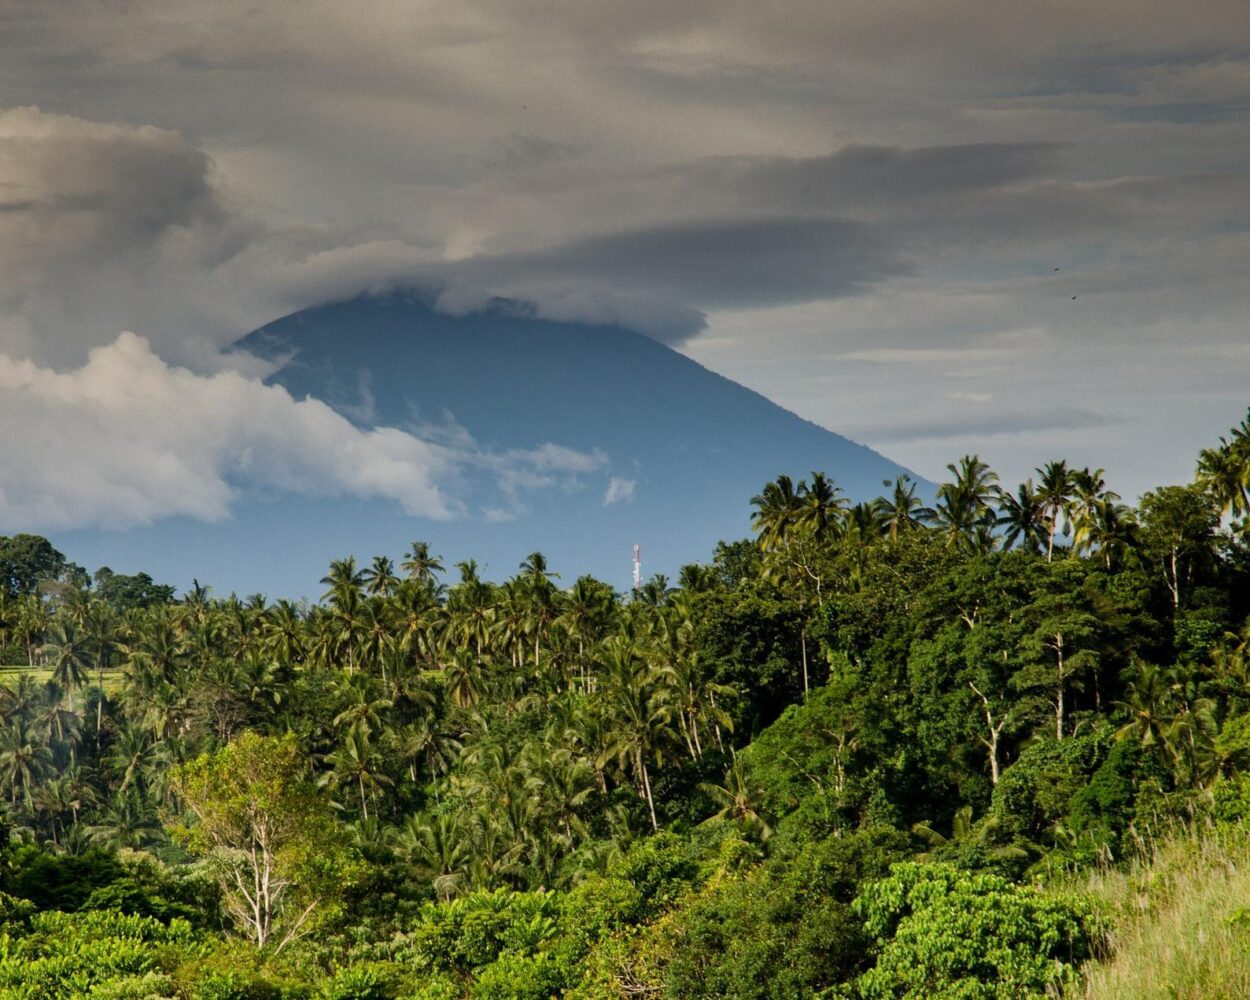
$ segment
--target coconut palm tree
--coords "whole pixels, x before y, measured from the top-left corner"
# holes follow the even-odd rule
[[[840,490],[823,472],[813,472],[810,483],[801,482],[798,489],[799,508],[795,523],[808,533],[816,543],[822,545],[836,538],[849,505]]]
[[[346,785],[355,785],[359,794],[362,819],[368,820],[370,816],[366,794],[366,790],[372,793],[383,786],[393,785],[392,780],[381,770],[378,753],[370,741],[368,729],[364,725],[351,727],[345,735],[342,745],[324,758],[331,770],[320,778],[320,783],[340,788]]]
[[[388,597],[393,594],[400,581],[394,572],[394,562],[386,556],[379,555],[374,557],[369,567],[361,572],[361,580],[366,593],[371,596],[380,597]]]
[[[1003,544],[1006,549],[1018,544],[1023,551],[1033,554],[1039,553],[1047,540],[1047,526],[1042,502],[1035,490],[1031,478],[1019,486],[1015,495],[1007,491],[1001,493],[998,500],[998,526],[1004,529]]]
[[[436,894],[445,901],[454,897],[468,880],[471,850],[462,825],[457,817],[443,814],[429,821],[417,816],[410,816],[405,819],[397,839],[397,849],[416,869],[430,879]]]
[[[604,644],[606,675],[604,694],[609,718],[608,742],[599,755],[600,764],[611,759],[632,776],[647,806],[653,832],[659,832],[648,760],[661,763],[675,735],[670,725],[671,713],[660,694],[657,680],[632,641],[615,636]]]
[[[408,552],[399,567],[407,574],[408,578],[425,584],[432,589],[437,588],[437,576],[445,571],[441,558],[431,555],[429,542],[413,541]]]
[[[297,605],[290,600],[280,599],[265,612],[260,628],[265,652],[280,663],[289,664],[303,663],[307,655],[307,642],[305,625]]]
[[[945,536],[948,545],[957,545],[976,550],[986,550],[993,547],[993,530],[996,524],[995,506],[1001,493],[997,475],[974,454],[960,458],[958,465],[951,464],[946,467],[954,479],[939,486],[934,521]]]
[[[710,819],[714,821],[730,821],[738,824],[750,835],[762,840],[768,839],[772,831],[760,812],[759,801],[759,791],[752,785],[740,760],[735,754],[729,767],[725,773],[722,784],[700,783],[699,789],[709,796],[718,810]]]
[[[162,827],[151,809],[138,794],[133,792],[120,792],[113,797],[97,817],[96,822],[87,827],[92,843],[110,850],[125,848],[140,850],[160,841],[162,834]]]
[[[21,717],[12,717],[0,729],[0,785],[7,786],[11,802],[15,804],[20,800],[30,807],[32,790],[48,774],[52,766],[52,754],[47,745]]]
[[[48,650],[51,660],[52,678],[67,695],[66,707],[73,712],[73,692],[83,687],[89,674],[91,663],[88,637],[69,618],[55,621],[48,633]]]
[[[781,474],[776,480],[765,485],[761,493],[750,500],[751,504],[757,508],[752,520],[752,527],[758,536],[761,549],[767,552],[784,548],[788,543],[790,536],[799,519],[802,500],[795,490],[791,478]]]
[[[883,480],[883,486],[892,487],[890,496],[882,498],[882,507],[888,534],[891,539],[896,539],[903,533],[931,522],[935,515],[934,509],[924,506],[923,502],[916,494],[917,484],[907,475],[901,474],[892,483],[888,480]]]
[[[1203,449],[1199,455],[1194,483],[1212,495],[1224,516],[1241,517],[1250,511],[1250,456],[1241,452],[1250,452],[1250,447],[1239,449],[1221,437],[1220,447]]]
[[[1054,542],[1062,518],[1064,535],[1070,534],[1071,528],[1069,515],[1076,492],[1077,481],[1065,460],[1050,461],[1044,466],[1035,470],[1039,478],[1036,495],[1042,509],[1042,514],[1047,527],[1047,561],[1053,561]]]

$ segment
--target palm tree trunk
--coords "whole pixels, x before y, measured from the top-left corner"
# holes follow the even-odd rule
[[[646,766],[645,759],[641,751],[639,751],[637,758],[641,773],[646,800],[648,807],[650,820],[653,828],[653,832],[658,833],[658,824],[656,816],[648,770]]]
[[[1063,740],[1065,706],[1064,689],[1064,650],[1063,637],[1061,633],[1056,636],[1057,670],[1056,715],[1056,730],[1057,740]]]
[[[715,715],[713,715],[713,726],[718,748],[722,754],[724,751],[724,747],[719,722],[715,721]],[[714,695],[715,694],[709,693],[709,700],[714,712],[717,708]]]
[[[805,627],[800,631],[803,684],[804,698],[807,698],[809,691],[808,660],[806,642],[806,632]]]
[[[97,757],[99,756],[101,739],[102,717],[102,707],[104,699],[104,693],[102,676],[103,668],[103,663],[98,663],[97,676],[98,687],[97,712],[97,722],[96,745]]]

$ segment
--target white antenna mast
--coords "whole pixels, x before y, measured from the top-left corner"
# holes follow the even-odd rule
[[[636,543],[633,547],[633,590],[637,593],[641,588],[642,582],[641,567],[640,546]]]

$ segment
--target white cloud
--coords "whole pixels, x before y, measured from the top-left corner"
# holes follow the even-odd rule
[[[616,477],[611,477],[602,502],[605,507],[624,502],[632,502],[635,496],[636,480]]]
[[[82,367],[63,372],[0,354],[0,425],[11,429],[0,442],[0,532],[91,526],[124,527],[178,514],[209,521],[226,518],[238,490],[245,486],[392,500],[412,515],[443,519],[463,514],[463,507],[442,484],[457,481],[462,468],[486,468],[508,498],[598,469],[606,459],[551,445],[493,455],[471,446],[454,448],[422,439],[398,428],[359,429],[324,403],[311,398],[296,400],[286,390],[230,370],[204,376],[162,362],[144,338],[125,332],[111,345],[93,349]]]

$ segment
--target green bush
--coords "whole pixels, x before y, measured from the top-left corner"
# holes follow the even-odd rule
[[[879,948],[876,965],[859,977],[856,986],[864,1000],[1017,1000],[1021,997],[1039,997],[1077,979],[1079,966],[1090,958],[1105,932],[1105,924],[1092,898],[1051,892],[1014,884],[993,874],[967,874],[947,865],[906,863],[894,866],[889,877],[866,886],[852,905]]]

